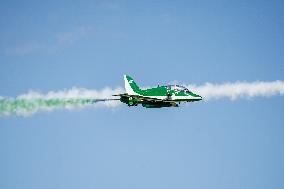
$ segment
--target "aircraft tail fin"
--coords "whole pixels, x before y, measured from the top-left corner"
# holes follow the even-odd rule
[[[126,92],[131,95],[136,95],[140,94],[141,90],[131,77],[127,75],[124,75],[125,87]]]

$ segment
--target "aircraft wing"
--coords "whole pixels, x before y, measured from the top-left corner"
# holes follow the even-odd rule
[[[138,99],[138,100],[144,102],[142,101],[147,102],[168,102],[170,103],[175,101],[168,99],[158,99],[153,97],[149,97],[137,95],[130,95],[126,93],[124,93],[122,94],[113,95],[113,96],[128,97],[128,98],[130,97]]]

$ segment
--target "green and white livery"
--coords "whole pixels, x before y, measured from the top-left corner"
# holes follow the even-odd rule
[[[112,96],[120,96],[120,101],[127,104],[129,106],[136,106],[141,103],[143,107],[150,108],[173,107],[178,107],[178,104],[182,102],[191,102],[203,100],[201,96],[190,91],[186,88],[182,86],[178,85],[168,85],[145,89],[141,89],[130,76],[124,74],[125,89],[126,93],[115,95]]]

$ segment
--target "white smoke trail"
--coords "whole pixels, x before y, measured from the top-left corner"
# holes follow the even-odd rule
[[[58,109],[66,109],[70,110],[88,107],[100,107],[113,108],[121,105],[120,101],[111,101],[99,102],[98,99],[104,99],[113,98],[112,94],[117,94],[124,93],[123,88],[119,87],[112,89],[107,87],[100,91],[74,87],[68,90],[56,91],[51,91],[46,94],[38,93],[40,92],[31,91],[15,98],[3,97],[0,96],[0,116],[7,116],[12,115],[27,116],[40,111],[52,111]],[[186,85],[190,90],[202,96],[205,101],[212,100],[216,100],[222,98],[228,98],[231,100],[235,100],[241,98],[266,97],[277,95],[284,95],[284,81],[280,81],[264,82],[258,81],[256,82],[241,82],[218,84],[207,83],[199,86],[195,85]]]
[[[259,81],[253,82],[237,82],[233,83],[215,84],[207,83],[203,85],[199,86],[193,85],[188,85],[188,88],[193,91],[201,95],[205,101],[216,99],[224,98],[228,98],[231,100],[235,100],[239,98],[243,98],[264,97],[268,97],[276,95],[284,95],[284,81],[282,81],[276,80],[278,81],[266,82]]]

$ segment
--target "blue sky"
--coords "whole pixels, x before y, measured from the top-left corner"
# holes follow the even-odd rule
[[[70,4],[65,1],[0,1],[0,96],[16,96],[32,89],[44,92],[66,89],[76,86],[94,89],[123,86],[122,74],[129,73],[141,86],[150,86],[175,81],[198,84],[243,81],[265,81],[284,80],[284,5],[282,1],[115,1],[78,1]],[[114,110],[106,109],[86,109],[78,111],[60,111],[37,114],[31,117],[0,117],[0,188],[127,188],[219,188],[284,188],[284,132],[283,121],[284,99],[280,95],[275,97],[232,101],[225,99],[207,102],[195,103],[179,108],[151,109],[120,107]]]

